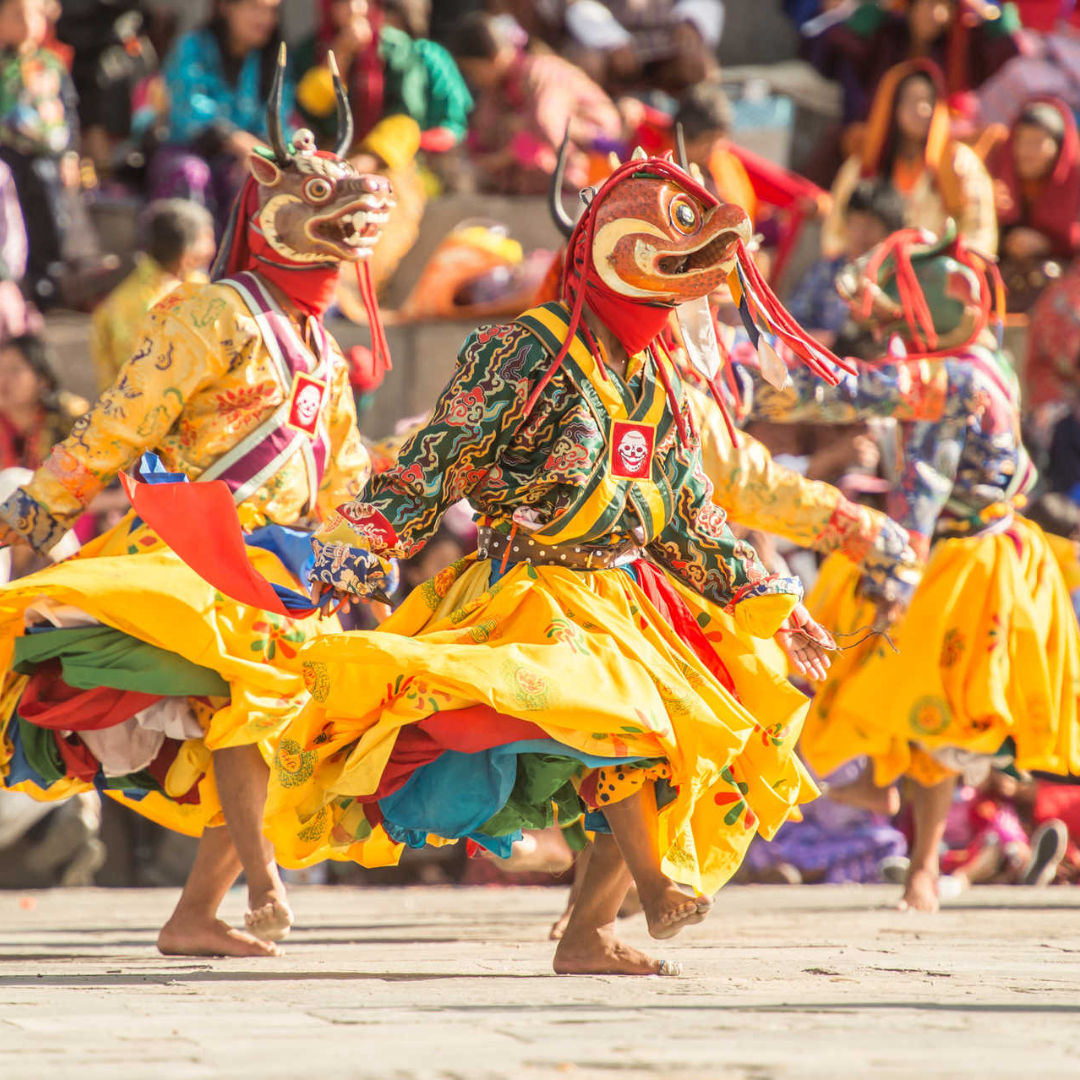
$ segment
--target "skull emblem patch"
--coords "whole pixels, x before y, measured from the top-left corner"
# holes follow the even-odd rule
[[[288,419],[288,425],[303,432],[312,438],[316,435],[326,384],[300,372],[295,376]]]
[[[611,471],[614,476],[624,479],[646,479],[651,475],[652,457],[655,440],[655,429],[653,425],[624,421],[614,421],[612,429]]]

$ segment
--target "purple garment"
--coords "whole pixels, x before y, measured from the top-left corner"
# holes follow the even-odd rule
[[[979,119],[982,124],[1000,123],[1010,127],[1024,103],[1035,95],[1053,95],[1062,99],[1076,112],[1080,112],[1080,39],[1073,34],[1031,35],[1031,46],[1023,55],[1012,59],[981,87],[978,94],[980,112]]]
[[[760,873],[781,862],[792,864],[804,875],[824,873],[823,884],[879,882],[878,867],[883,858],[907,854],[906,838],[882,816],[836,803],[823,796],[802,808],[803,822],[786,822],[771,842],[756,836],[751,845],[744,862],[753,872]],[[865,763],[864,758],[843,765],[827,778],[836,787],[855,781]]]
[[[17,191],[11,169],[4,163],[0,161],[0,262],[0,276],[15,281],[20,281],[26,272],[28,249],[26,232]]]
[[[166,145],[158,150],[151,161],[148,180],[151,199],[183,198],[196,202],[206,207],[214,217],[216,234],[220,240],[233,201],[242,186],[246,173],[231,154],[221,153],[207,159],[187,147]]]

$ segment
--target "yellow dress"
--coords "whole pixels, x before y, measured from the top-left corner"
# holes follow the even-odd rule
[[[596,788],[600,766],[667,767],[656,842],[664,873],[703,892],[713,892],[732,876],[755,832],[770,836],[815,791],[793,753],[806,700],[758,655],[755,637],[770,638],[799,598],[798,582],[766,576],[751,547],[731,536],[711,498],[695,444],[681,446],[664,392],[643,356],[632,359],[626,381],[600,373],[580,335],[527,425],[521,425],[523,403],[567,330],[565,308],[549,304],[506,326],[482,327],[462,347],[458,369],[427,423],[402,449],[397,462],[317,534],[315,576],[333,584],[369,582],[383,559],[418,551],[448,505],[466,496],[492,530],[511,544],[526,537],[554,561],[581,545],[611,554],[641,527],[646,559],[598,570],[469,556],[418,588],[376,632],[325,636],[303,648],[304,674],[312,700],[279,740],[267,807],[267,833],[287,866],[333,857],[374,865],[395,862],[405,844],[439,843],[464,836],[503,855],[519,829],[540,827],[581,805],[600,810],[609,794]],[[630,427],[653,440],[649,464],[625,451]]]
[[[788,422],[849,423],[885,415],[897,419],[897,475],[887,501],[891,514],[907,531],[913,548],[925,560],[921,581],[866,582],[855,565],[835,554],[825,562],[807,606],[824,628],[843,634],[863,634],[874,622],[874,609],[861,595],[908,603],[894,636],[898,654],[878,637],[837,657],[811,708],[800,747],[807,761],[821,775],[862,754],[872,758],[877,782],[885,785],[904,773],[929,786],[960,770],[968,756],[1013,753],[1019,768],[1068,773],[1080,768],[1077,692],[1080,675],[1080,634],[1060,568],[1041,530],[1012,509],[1034,482],[1036,474],[1021,441],[1016,378],[1002,354],[978,343],[939,360],[886,358],[862,366],[857,374],[841,373],[836,386],[823,386],[802,369],[792,369],[787,385],[775,390],[754,374],[754,415]]]
[[[872,757],[877,784],[884,785],[907,773],[929,785],[950,774],[948,748],[993,756],[1011,739],[1018,768],[1066,773],[1080,770],[1080,729],[1077,724],[1077,694],[1080,689],[1080,651],[1075,616],[1060,570],[1044,533],[1032,522],[1017,516],[1004,532],[937,541],[904,619],[893,635],[898,654],[877,637],[835,659],[828,683],[815,700],[804,730],[802,749],[808,761],[823,773],[862,753]],[[872,623],[872,607],[857,598],[858,570],[835,555],[826,562],[807,604],[816,620],[841,632],[853,632]]]
[[[185,740],[158,790],[132,795],[111,788],[107,793],[168,827],[197,835],[207,823],[221,824],[210,753],[217,748],[257,743],[270,760],[277,734],[302,706],[304,698],[298,648],[319,633],[340,629],[336,620],[298,619],[252,609],[225,598],[192,571],[131,513],[110,531],[83,547],[76,557],[0,588],[0,671],[7,672],[0,696],[0,772],[6,786],[48,800],[91,788],[92,782],[65,777],[47,786],[25,777],[23,750],[17,747],[17,708],[28,677],[10,670],[17,639],[24,635],[26,609],[43,605],[58,621],[98,623],[219,675],[227,686],[208,699],[189,702],[203,735]],[[183,285],[153,311],[143,327],[140,346],[119,377],[25,487],[0,507],[0,527],[46,551],[118,471],[132,467],[144,451],[155,450],[168,470],[194,478],[286,403],[290,389],[273,363],[251,313],[231,287]],[[303,452],[297,451],[236,508],[245,527],[313,524],[357,491],[367,469],[367,456],[360,442],[345,362],[335,348],[328,394],[324,396],[320,421],[329,433],[330,452],[321,480],[313,476]],[[297,571],[271,550],[250,546],[247,553],[257,569],[272,582],[296,589]],[[197,783],[199,802],[176,802]]]

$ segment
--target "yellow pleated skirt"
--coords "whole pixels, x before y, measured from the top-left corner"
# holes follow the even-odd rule
[[[340,631],[338,620],[294,619],[246,607],[226,598],[187,567],[144,523],[131,530],[132,513],[114,527],[82,548],[75,557],[0,588],[0,671],[7,672],[0,695],[0,781],[7,775],[13,747],[6,733],[26,679],[10,672],[15,639],[24,632],[24,611],[41,597],[78,608],[101,623],[217,671],[229,685],[230,697],[218,709],[206,711],[204,738],[186,741],[166,777],[165,792],[183,795],[201,775],[198,804],[180,804],[155,791],[138,800],[112,790],[107,794],[161,825],[192,835],[199,835],[204,827],[223,823],[213,773],[211,751],[222,748],[258,743],[267,762],[272,761],[279,734],[302,708],[305,698],[299,651],[303,644],[320,633]],[[255,567],[272,582],[296,588],[296,581],[273,553],[251,547],[247,551]],[[66,778],[44,790],[28,780],[11,786],[40,799],[56,800],[92,787],[84,782]]]
[[[491,563],[471,556],[456,563],[418,588],[377,631],[325,636],[305,646],[302,654],[311,702],[284,732],[272,770],[266,829],[285,865],[301,866],[329,856],[372,866],[396,862],[401,850],[376,820],[373,826],[357,798],[376,793],[400,732],[409,725],[446,711],[486,705],[500,715],[533,722],[551,740],[595,757],[667,759],[677,794],[659,814],[658,852],[665,874],[702,892],[714,892],[735,872],[755,832],[771,837],[799,804],[817,793],[794,753],[807,700],[761,657],[753,639],[735,628],[734,620],[688,591],[680,590],[732,677],[733,695],[663,620],[631,575],[621,570],[580,572],[558,567],[517,565],[491,585]]]
[[[949,775],[929,757],[931,751],[949,746],[992,755],[1011,737],[1019,768],[1064,773],[1080,770],[1080,729],[1077,722],[1077,695],[1080,684],[1080,633],[1057,559],[1039,527],[1019,517],[1005,531],[966,539],[947,539],[934,544],[924,577],[901,624],[893,633],[898,655],[879,637],[839,656],[811,707],[800,746],[806,761],[822,774],[857,756],[870,755],[879,785],[908,773],[925,784]],[[872,622],[872,607],[855,596],[860,572],[849,560],[835,554],[826,561],[807,606],[826,629],[852,633]]]

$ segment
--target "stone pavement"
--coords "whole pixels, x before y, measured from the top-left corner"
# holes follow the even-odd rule
[[[300,924],[282,960],[164,959],[153,950],[154,935],[176,899],[172,890],[58,890],[27,895],[0,892],[0,1078],[167,1080],[302,1077],[636,1080],[639,1076],[749,1080],[939,1077],[1080,1077],[1080,889],[978,888],[935,917],[900,914],[886,907],[897,891],[883,887],[728,888],[710,919],[657,952],[682,960],[688,973],[679,979],[552,976],[546,930],[561,905],[563,890],[526,888],[295,888],[293,896]],[[624,924],[626,938],[643,946],[647,939],[640,919]],[[226,916],[239,921],[245,898],[235,890],[226,901]]]

